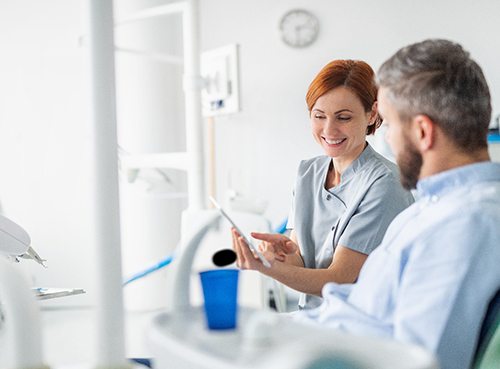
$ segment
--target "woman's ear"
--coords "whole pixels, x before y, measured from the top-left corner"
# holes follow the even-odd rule
[[[371,112],[370,113],[369,122],[368,126],[371,126],[376,123],[376,119],[378,114],[378,103],[379,102],[375,101],[372,106]]]

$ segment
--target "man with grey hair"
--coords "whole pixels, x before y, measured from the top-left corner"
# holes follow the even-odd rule
[[[296,315],[299,320],[316,322],[352,333],[392,338],[403,342],[417,344],[435,353],[442,369],[470,368],[482,323],[489,302],[500,287],[500,164],[491,162],[487,150],[487,132],[491,114],[490,93],[481,68],[460,45],[444,40],[427,40],[403,48],[384,63],[379,71],[378,109],[388,126],[386,137],[400,167],[402,184],[407,188],[417,188],[417,201],[393,220],[381,244],[366,260],[356,284],[349,285],[327,284],[323,289],[324,304],[315,309],[302,311]]]

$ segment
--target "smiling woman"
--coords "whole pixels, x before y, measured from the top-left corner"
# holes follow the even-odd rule
[[[239,267],[247,269],[255,269],[303,293],[298,307],[315,307],[321,302],[321,290],[327,282],[348,283],[355,282],[367,255],[380,244],[387,228],[394,217],[414,201],[411,193],[403,189],[399,182],[399,173],[396,165],[375,152],[366,141],[367,134],[373,134],[382,122],[377,112],[377,89],[372,68],[366,62],[350,60],[336,60],[326,65],[312,82],[306,96],[313,136],[326,154],[300,162],[287,229],[291,230],[290,238],[282,235],[252,233],[253,237],[262,240],[260,247],[271,264],[271,268],[265,268],[243,245],[244,240],[235,232],[233,239]]]
[[[374,102],[369,112],[365,110],[360,100],[349,87],[340,86],[331,90],[318,98],[310,114],[311,118],[313,136],[324,150],[326,155],[335,159],[335,166],[329,172],[331,178],[327,178],[328,188],[340,183],[340,175],[363,151],[366,145],[366,136],[368,128],[376,124],[375,122],[376,112]]]

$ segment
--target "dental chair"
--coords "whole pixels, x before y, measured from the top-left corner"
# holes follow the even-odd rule
[[[475,353],[473,363],[473,368],[478,369],[487,369],[500,368],[500,288],[490,302],[483,320]]]
[[[500,368],[500,325],[499,325],[485,350],[484,354],[481,358],[478,365],[476,365],[475,369],[496,369]]]

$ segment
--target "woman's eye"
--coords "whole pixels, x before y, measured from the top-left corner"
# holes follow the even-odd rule
[[[341,121],[348,121],[352,118],[349,116],[338,116],[337,119]]]
[[[314,118],[317,119],[324,119],[325,117],[321,115],[315,115]]]

